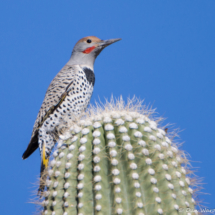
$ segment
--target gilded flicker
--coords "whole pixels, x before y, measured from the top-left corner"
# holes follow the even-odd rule
[[[93,91],[95,81],[94,68],[94,63],[96,58],[104,48],[113,43],[121,39],[116,39],[102,40],[94,36],[89,36],[81,39],[75,45],[70,59],[55,77],[49,86],[35,122],[30,142],[22,157],[24,159],[28,158],[39,146],[41,158],[41,175],[46,167],[48,166],[49,157],[56,142],[55,135],[56,128],[67,119],[80,114],[85,111],[90,101]],[[44,188],[41,184],[39,190],[42,192]]]

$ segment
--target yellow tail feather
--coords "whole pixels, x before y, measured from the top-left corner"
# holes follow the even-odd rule
[[[48,167],[48,163],[49,159],[47,157],[46,159],[45,148],[45,144],[43,144],[42,158],[43,165],[44,165],[46,169]]]

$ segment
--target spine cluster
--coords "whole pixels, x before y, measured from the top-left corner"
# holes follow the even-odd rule
[[[50,163],[44,196],[43,207],[43,214],[48,215],[71,215],[69,214],[86,215],[92,214],[99,215],[118,215],[122,214],[129,215],[150,215],[159,214],[172,215],[176,214],[185,215],[197,214],[197,212],[191,213],[186,213],[186,207],[194,212],[195,205],[195,201],[192,196],[193,192],[185,167],[187,161],[183,157],[178,149],[166,135],[165,131],[157,127],[157,123],[153,121],[141,114],[127,111],[129,112],[114,112],[106,113],[94,117],[89,120],[81,121],[79,126],[72,129],[64,134],[58,144],[58,148],[53,154],[53,159]]]

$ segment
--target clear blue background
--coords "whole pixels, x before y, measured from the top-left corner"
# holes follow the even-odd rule
[[[110,98],[111,94],[117,97],[121,95],[125,98],[134,95],[145,100],[145,104],[153,104],[159,114],[167,118],[165,122],[175,123],[174,127],[184,131],[180,133],[181,141],[185,142],[182,149],[187,151],[191,156],[192,164],[197,171],[197,175],[204,178],[203,193],[210,193],[210,195],[199,195],[209,208],[215,208],[214,159],[215,145],[214,139],[215,103],[215,4],[215,0],[142,0],[130,1],[126,0],[62,1],[52,0],[22,1],[9,0],[0,2],[0,77],[1,107],[0,111],[1,153],[0,159],[1,167],[0,192],[1,214],[8,215],[28,215],[35,212],[35,205],[27,203],[33,198],[32,193],[37,188],[33,185],[39,175],[40,159],[38,150],[28,159],[23,161],[21,157],[30,139],[32,128],[49,83],[69,59],[74,44],[82,37],[92,35],[105,39],[122,37],[122,41],[116,43],[105,49],[97,59],[95,65],[96,82],[92,102],[101,98]]]

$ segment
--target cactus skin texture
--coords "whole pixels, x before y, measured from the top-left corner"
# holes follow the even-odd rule
[[[127,215],[157,215],[161,214],[170,215],[185,215],[198,214],[197,210],[194,213],[195,203],[193,196],[193,191],[190,187],[190,180],[186,172],[185,168],[187,161],[182,154],[167,136],[164,130],[158,128],[156,122],[151,120],[144,115],[137,112],[133,112],[129,111],[111,111],[92,116],[85,120],[81,120],[78,126],[74,126],[60,136],[57,149],[53,154],[53,159],[49,165],[48,176],[46,182],[46,190],[44,193],[43,210],[42,214],[49,215],[116,215],[120,214]],[[188,207],[190,212],[185,211]]]

